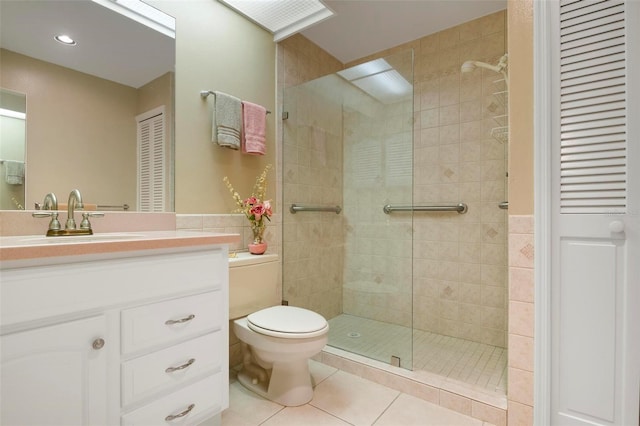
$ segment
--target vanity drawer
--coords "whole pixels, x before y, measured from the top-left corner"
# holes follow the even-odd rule
[[[133,359],[123,363],[121,372],[122,382],[122,405],[125,406],[142,399],[185,382],[193,378],[209,373],[221,372],[221,348],[225,347],[222,341],[222,332],[218,331],[170,347],[163,350]],[[175,370],[165,371],[172,368]]]
[[[127,426],[138,425],[142,426],[155,425],[189,425],[198,424],[206,418],[221,411],[222,387],[221,372],[207,377],[202,380],[122,416],[121,424]],[[186,414],[173,420],[166,418],[171,415],[178,415],[187,411],[193,403],[193,408]]]
[[[166,301],[125,310],[121,314],[122,350],[123,355],[131,354],[143,350],[185,339],[207,331],[220,330],[223,326],[222,321],[224,316],[221,312],[223,308],[222,292],[218,290],[210,292]]]

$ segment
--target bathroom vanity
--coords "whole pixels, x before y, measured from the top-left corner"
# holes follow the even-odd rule
[[[165,231],[98,235],[92,238],[55,240],[37,236],[0,238],[1,268],[0,272],[1,424],[129,425],[198,424],[209,419],[217,420],[228,404],[228,243],[237,242],[238,235]]]

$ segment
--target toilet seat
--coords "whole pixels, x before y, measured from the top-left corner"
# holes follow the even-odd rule
[[[247,323],[249,328],[254,331],[261,334],[274,337],[293,339],[300,339],[316,337],[326,333],[328,329],[328,324],[324,317],[312,311],[301,308],[289,306],[274,306],[253,313],[247,316]]]

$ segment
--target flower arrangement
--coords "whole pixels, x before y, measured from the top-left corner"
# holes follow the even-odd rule
[[[244,214],[249,221],[254,236],[254,240],[253,244],[263,244],[263,234],[267,223],[272,215],[271,200],[265,200],[267,183],[267,175],[271,167],[270,163],[256,179],[251,196],[243,200],[237,192],[236,192],[226,176],[223,179],[238,207],[234,212],[240,212]]]

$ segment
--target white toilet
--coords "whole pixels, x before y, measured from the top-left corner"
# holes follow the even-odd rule
[[[280,305],[278,283],[279,260],[277,254],[267,254],[258,256],[240,252],[237,257],[229,259],[229,281],[230,319],[234,319],[233,328],[235,334],[242,343],[243,357],[243,366],[238,376],[239,381],[247,388],[268,399],[286,406],[298,406],[309,402],[313,395],[313,388],[307,360],[320,352],[327,342],[329,326],[324,317],[312,311],[296,307]]]

